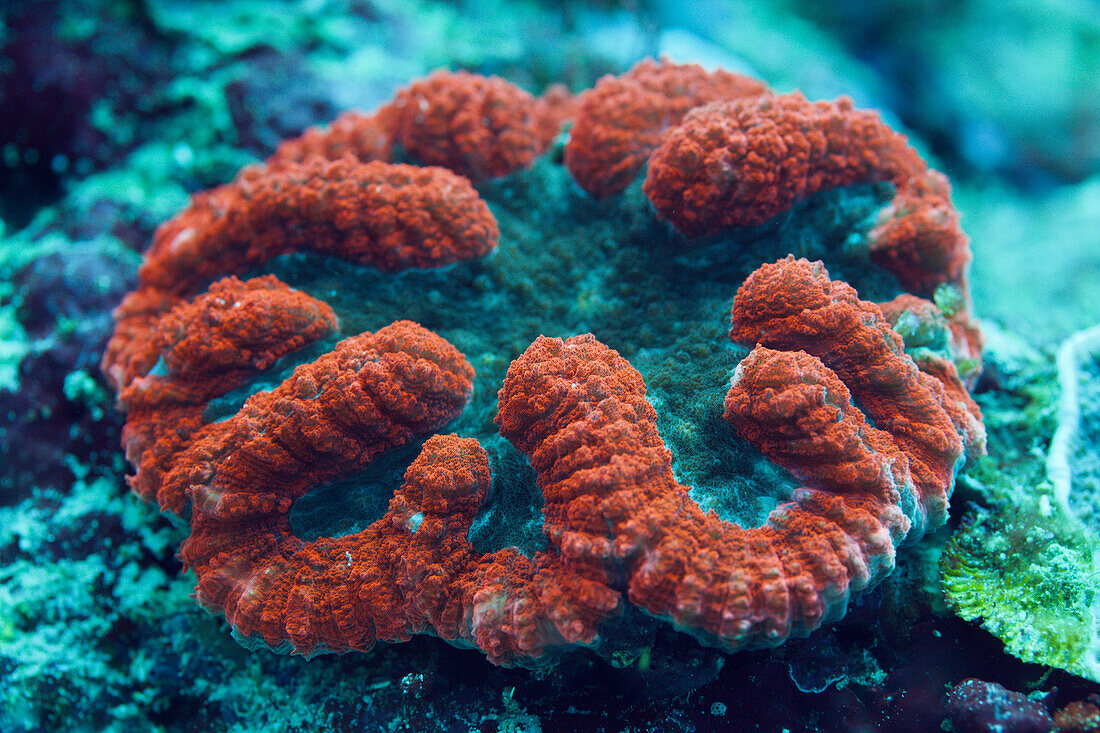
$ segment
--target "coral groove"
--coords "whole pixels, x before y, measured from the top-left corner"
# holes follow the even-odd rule
[[[244,384],[251,376],[275,363],[279,359],[329,334],[336,329],[336,318],[330,307],[268,276],[243,282],[231,276],[214,283],[209,290],[193,302],[179,304],[158,321],[150,344],[164,364],[164,373],[135,378],[119,395],[119,403],[128,411],[122,442],[128,459],[137,469],[129,484],[144,500],[156,500],[161,508],[181,515],[187,503],[186,487],[164,488],[163,475],[205,423],[202,415],[210,400]]]
[[[765,526],[746,530],[702,512],[675,478],[640,376],[625,360],[589,335],[565,340],[540,338],[512,365],[500,393],[500,431],[529,456],[545,500],[545,531],[563,558],[613,586],[624,584],[631,602],[708,642],[729,649],[773,645],[842,615],[851,593],[879,580],[893,568],[895,546],[941,524],[963,449],[962,417],[949,411],[940,382],[919,372],[881,316],[869,326],[864,323],[878,308],[858,300],[849,286],[830,281],[821,266],[790,258],[753,273],[734,298],[735,338],[758,337],[789,352],[758,347],[740,366],[726,401],[727,416],[750,442],[810,485],[771,514]],[[853,405],[844,378],[882,429],[873,428]]]
[[[411,322],[397,322],[372,335],[367,333],[341,341],[335,350],[300,368],[276,390],[254,394],[233,418],[207,427],[176,460],[164,483],[185,489],[193,502],[192,531],[180,554],[198,575],[197,596],[204,606],[221,610],[241,636],[259,634],[270,647],[290,642],[296,652],[308,654],[320,648],[338,651],[369,648],[376,636],[396,641],[409,636],[395,625],[401,617],[388,603],[391,586],[378,577],[380,564],[398,564],[407,554],[398,547],[388,547],[380,533],[396,531],[382,519],[356,536],[304,542],[291,533],[287,515],[294,500],[319,483],[366,466],[381,453],[440,427],[457,415],[471,395],[473,371],[460,353],[440,338]],[[477,504],[461,497],[470,492],[474,498],[488,477],[487,467],[466,471],[459,485],[456,472],[449,472],[450,510]],[[409,477],[431,475],[422,462],[409,469]]]
[[[920,516],[912,518],[922,531],[941,527],[947,517],[947,500],[967,445],[977,452],[984,452],[984,432],[975,432],[981,421],[976,405],[951,399],[940,380],[919,370],[913,360],[905,355],[903,339],[891,328],[876,305],[862,300],[848,284],[830,280],[824,266],[788,256],[784,261],[763,266],[747,278],[734,299],[730,337],[736,341],[813,354],[840,377],[876,426],[892,435],[900,450],[908,456],[910,472],[919,497]],[[954,374],[957,390],[966,391]]]

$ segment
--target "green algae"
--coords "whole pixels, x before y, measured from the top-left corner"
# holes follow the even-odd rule
[[[1043,515],[1037,502],[1015,507],[1004,507],[995,513],[984,510],[972,510],[964,526],[957,530],[945,551],[942,563],[944,591],[953,610],[963,619],[980,622],[982,627],[1002,640],[1007,651],[1025,661],[1052,666],[1094,680],[1100,680],[1100,669],[1096,657],[1099,644],[1095,604],[1098,590],[1093,566],[1096,541],[1068,527],[1063,517]]]
[[[11,299],[14,290],[10,281],[6,280],[0,284],[0,391],[17,391],[19,387],[19,365],[32,348],[27,335],[16,315],[17,306]]]
[[[1057,423],[1058,388],[1052,359],[997,328],[987,325],[987,367],[1000,376],[999,389],[977,393],[989,436],[989,455],[972,463],[960,478],[960,494],[974,500],[944,551],[941,563],[943,592],[950,608],[964,619],[977,622],[1004,642],[1006,651],[1024,660],[1061,669],[1100,682],[1100,576],[1097,572],[1098,547],[1096,535],[1064,511],[1047,476],[1047,451]]]

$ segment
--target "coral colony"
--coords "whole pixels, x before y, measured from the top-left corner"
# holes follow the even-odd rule
[[[244,169],[233,182],[194,196],[189,207],[159,228],[140,272],[140,283],[115,312],[115,330],[102,363],[128,416],[123,439],[135,493],[191,524],[180,555],[197,576],[196,599],[208,610],[223,612],[239,639],[301,654],[361,650],[427,633],[480,651],[494,664],[539,667],[573,647],[598,645],[609,620],[634,608],[724,650],[774,646],[843,616],[850,598],[892,572],[897,548],[944,524],[956,474],[966,456],[984,452],[983,419],[966,389],[979,370],[980,335],[970,320],[966,273],[970,255],[944,176],[928,167],[903,137],[844,98],[829,103],[770,93],[759,81],[721,71],[647,61],[574,97],[556,86],[537,98],[498,78],[440,72],[413,83],[372,114],[354,112],[281,145],[269,161]],[[591,331],[563,339],[540,336],[506,369],[493,420],[500,434],[531,463],[542,498],[542,550],[478,549],[468,536],[493,482],[492,464],[478,439],[441,433],[471,402],[476,371],[458,347],[408,319],[345,339],[268,391],[256,391],[222,420],[210,407],[292,352],[321,344],[340,329],[333,307],[270,276],[237,279],[281,254],[310,251],[389,273],[502,257],[499,223],[474,186],[529,167],[568,125],[564,166],[592,201],[612,201],[645,172],[643,193],[686,251],[697,238],[763,224],[816,194],[836,187],[879,183],[893,192],[865,234],[870,260],[909,291],[882,305],[869,301],[817,263],[787,255],[730,284],[730,340],[751,350],[731,370],[724,405],[714,405],[735,433],[801,485],[758,526],[746,528],[700,507],[678,475],[641,372]],[[321,484],[363,469],[384,453],[426,438],[383,516],[356,533],[305,540],[291,529],[294,502]]]

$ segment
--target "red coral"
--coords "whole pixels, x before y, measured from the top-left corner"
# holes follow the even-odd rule
[[[810,353],[756,349],[739,367],[726,401],[727,415],[750,442],[810,484],[772,514],[764,526],[746,530],[702,512],[675,478],[640,376],[625,360],[589,335],[565,340],[540,338],[511,366],[499,396],[498,426],[530,459],[545,499],[544,530],[562,560],[578,573],[613,588],[623,583],[632,602],[706,641],[729,649],[778,644],[792,634],[803,634],[842,614],[850,594],[878,580],[892,568],[897,544],[941,523],[964,444],[940,382],[918,371],[874,305],[859,301],[850,286],[830,281],[821,266],[791,258],[755,271],[735,298],[733,335]],[[851,401],[849,387],[878,425],[873,428]]]
[[[944,387],[947,397],[961,407],[967,417],[966,437],[975,453],[984,453],[985,431],[980,408],[967,391],[967,378],[973,380],[981,370],[981,333],[970,321],[965,310],[955,311],[949,319],[934,303],[909,294],[902,294],[888,302],[879,304],[888,323],[902,336],[906,351],[913,359],[920,370],[938,379]]]
[[[535,102],[535,117],[538,131],[537,136],[543,149],[549,146],[561,131],[563,126],[575,117],[579,104],[579,98],[571,94],[563,84],[558,83],[549,86]]]
[[[205,423],[201,414],[209,401],[244,383],[250,376],[272,365],[275,361],[334,331],[337,317],[327,305],[289,288],[271,275],[243,282],[232,276],[219,281],[192,303],[181,303],[158,320],[149,343],[164,364],[163,373],[136,378],[120,392],[119,402],[128,412],[121,442],[137,473],[128,480],[134,491],[147,500],[156,499],[161,508],[181,515],[187,502],[184,487],[164,491],[163,476]]]
[[[131,409],[148,396],[151,384],[172,385],[173,401],[204,402],[239,385],[245,377],[267,368],[280,358],[334,331],[337,317],[328,305],[286,285],[273,276],[267,275],[246,281],[230,276],[213,283],[203,295],[189,303],[181,303],[159,320],[153,341],[164,366],[164,376],[148,377],[128,386],[120,395],[121,402]]]
[[[967,307],[963,304],[952,304],[953,310],[948,314],[933,302],[908,293],[902,293],[890,301],[878,304],[888,322],[903,335],[907,350],[912,351],[912,347],[931,350],[961,366],[968,362],[981,362],[982,338],[979,330],[970,320]]]
[[[920,294],[931,294],[937,285],[946,282],[961,281],[971,258],[968,239],[959,226],[959,216],[951,201],[949,182],[944,175],[934,170],[929,170],[898,186],[896,197],[879,213],[878,225],[868,234],[871,257],[874,262],[895,274],[904,287]]]
[[[313,158],[299,165],[290,165],[273,172],[261,167],[246,168],[233,183],[194,195],[189,207],[159,228],[140,272],[141,286],[181,294],[193,292],[215,276],[253,268],[280,254],[292,251],[315,251],[388,271],[439,266],[486,254],[496,246],[499,233],[494,217],[467,180],[441,168],[426,168],[380,162],[360,163],[347,156],[334,162]]]
[[[454,418],[465,404],[472,389],[473,370],[457,350],[441,338],[410,321],[399,321],[373,334],[366,333],[340,341],[335,350],[300,368],[277,389],[252,396],[232,419],[215,424],[182,455],[165,478],[166,489],[189,492],[198,510],[235,513],[237,506],[256,502],[256,496],[299,495],[311,486],[335,474],[363,466],[384,450],[409,442],[416,434],[427,432]]]
[[[134,378],[148,372],[155,364],[159,357],[155,339],[156,324],[163,315],[182,301],[178,296],[160,290],[140,288],[127,294],[120,305],[113,311],[114,329],[101,360],[101,370],[116,390],[120,390],[132,382]]]
[[[484,556],[474,553],[466,536],[489,483],[488,459],[475,440],[433,437],[410,468],[385,517],[356,535],[307,543],[294,538],[286,518],[295,500],[318,483],[361,468],[380,454],[452,419],[470,397],[473,371],[460,353],[439,337],[408,321],[343,341],[330,353],[300,368],[276,390],[253,395],[232,419],[210,423],[203,414],[209,400],[235,387],[282,356],[330,332],[336,325],[331,309],[269,276],[245,282],[225,277],[192,303],[181,303],[160,318],[151,339],[164,368],[136,379],[121,392],[120,403],[129,410],[123,443],[137,471],[131,483],[137,493],[179,516],[192,503],[192,533],[181,553],[199,574],[198,595],[208,609],[223,610],[239,634],[307,655],[322,650],[369,649],[376,638],[399,642],[428,629],[448,640],[480,646],[493,662],[539,664],[554,647],[594,643],[598,624],[619,607],[619,594],[543,553],[530,560],[510,549]]]
[[[1094,733],[1100,730],[1100,697],[1094,693],[1089,695],[1085,700],[1074,701],[1057,711],[1054,715],[1054,728],[1061,733]]]
[[[623,578],[631,601],[653,614],[673,621],[681,629],[728,650],[780,643],[792,634],[803,634],[842,614],[849,593],[880,577],[892,567],[893,548],[907,530],[905,517],[895,505],[873,496],[806,491],[774,513],[766,526],[748,531],[702,512],[672,475],[670,457],[659,435],[641,376],[615,352],[587,335],[563,341],[541,337],[510,368],[500,395],[499,423],[502,432],[529,456],[545,498],[545,531],[563,559],[590,577]]]
[[[392,106],[387,105],[370,114],[357,111],[345,112],[329,125],[307,129],[300,137],[283,141],[265,164],[272,170],[303,162],[312,157],[320,157],[327,160],[337,160],[349,154],[362,162],[391,161],[394,138],[395,115]]]
[[[921,372],[905,352],[901,337],[889,326],[877,305],[861,300],[848,284],[831,280],[821,263],[791,257],[757,269],[740,287],[733,303],[731,339],[784,350],[802,350],[814,355],[837,374],[878,428],[890,433],[909,461],[911,474],[930,530],[942,525],[947,517],[947,500],[965,448],[962,436],[969,436],[974,417],[955,400],[949,398],[939,380]]]
[[[903,136],[890,130],[874,112],[853,109],[851,100],[843,97],[833,102],[808,102],[800,93],[712,104],[692,111],[676,129],[670,130],[652,156],[644,190],[658,212],[691,237],[730,227],[757,225],[790,208],[797,201],[824,189],[865,181],[888,180],[900,185],[926,170],[923,162]]]
[[[377,640],[399,642],[429,630],[448,641],[480,648],[493,663],[536,665],[547,660],[546,653],[555,643],[569,646],[594,640],[596,624],[617,608],[618,594],[575,575],[542,554],[530,560],[510,549],[484,556],[475,553],[466,535],[491,483],[487,456],[475,439],[436,435],[427,440],[390,503],[388,513],[362,531],[343,537],[304,542],[292,535],[286,517],[298,490],[283,491],[278,498],[238,498],[232,507],[207,507],[193,519],[193,532],[180,553],[199,575],[197,590],[199,601],[210,610],[222,610],[240,638],[303,654],[370,649]]]
[[[890,181],[898,192],[869,239],[873,260],[894,273],[905,286],[925,294],[943,282],[961,282],[970,257],[967,237],[960,230],[945,177],[928,168],[904,136],[890,130],[873,111],[856,110],[845,96],[833,102],[808,102],[800,93],[713,104],[692,111],[678,127],[668,132],[652,155],[644,189],[659,214],[688,236],[710,234],[729,227],[758,225],[789,209],[794,203],[819,191],[860,182]]]
[[[152,366],[156,353],[149,340],[157,319],[167,309],[217,276],[251,269],[285,252],[309,250],[390,271],[439,266],[487,254],[495,247],[500,234],[494,217],[467,180],[441,168],[425,168],[379,162],[360,163],[349,156],[333,162],[314,157],[302,164],[289,163],[271,172],[262,166],[245,169],[234,182],[194,196],[189,207],[159,228],[140,270],[140,288],[126,297],[115,313],[116,330],[108,346],[101,366],[119,388]]]
[[[437,71],[399,91],[392,103],[396,139],[410,157],[425,164],[442,166],[475,179],[502,176],[529,166],[544,148],[545,111],[539,110],[533,95],[498,77],[486,77],[470,73]]]
[[[233,419],[209,426],[179,457],[165,479],[166,493],[187,487],[193,502],[192,532],[180,554],[197,572],[199,601],[210,610],[223,610],[238,634],[302,654],[370,648],[375,640],[402,641],[429,628],[444,639],[477,645],[496,663],[536,663],[553,646],[593,642],[598,623],[618,607],[618,594],[571,571],[544,554],[528,559],[509,549],[485,556],[474,553],[466,535],[490,483],[487,457],[476,441],[450,436],[431,437],[408,471],[385,516],[358,534],[303,543],[290,532],[287,516],[295,500],[317,483],[362,468],[383,451],[408,442],[415,434],[435,429],[456,415],[471,393],[472,370],[459,353],[436,336],[408,322],[398,322],[372,336],[368,333],[340,343],[337,350],[298,370],[275,391],[253,396]]]
[[[576,182],[592,196],[602,199],[620,192],[634,180],[668,129],[678,124],[686,112],[708,102],[758,96],[767,92],[766,86],[757,80],[724,71],[707,72],[697,65],[677,65],[666,61],[644,60],[620,77],[606,76],[599,80],[594,88],[581,94],[569,141],[565,148],[565,163]]]
[[[905,494],[911,506],[913,501],[913,488],[907,459],[900,451],[890,434],[870,426],[861,411],[853,407],[848,389],[836,374],[817,358],[801,351],[776,351],[760,346],[739,363],[725,402],[725,418],[736,425],[739,433],[771,459],[789,469],[796,477],[816,487],[839,492],[866,493],[882,498]]]
[[[247,169],[232,183],[195,196],[190,207],[160,228],[140,272],[141,284],[116,311],[116,329],[102,362],[129,413],[123,437],[137,493],[182,516],[190,501],[192,531],[180,554],[198,576],[197,597],[209,609],[222,611],[242,639],[304,654],[361,649],[428,631],[457,644],[477,647],[497,664],[543,664],[559,649],[599,643],[601,625],[628,601],[725,650],[774,645],[842,616],[850,595],[889,573],[898,544],[942,523],[962,453],[983,448],[981,417],[956,368],[977,358],[980,345],[966,312],[965,267],[969,257],[944,181],[873,114],[854,111],[848,101],[811,104],[797,95],[716,104],[691,112],[654,154],[645,188],[658,210],[687,232],[763,222],[816,190],[866,180],[891,180],[898,194],[870,236],[872,256],[915,289],[937,288],[937,304],[957,300],[948,316],[926,301],[905,297],[883,305],[890,319],[816,264],[791,257],[753,272],[734,299],[732,338],[759,345],[739,364],[725,401],[726,417],[751,444],[806,483],[760,527],[747,530],[701,511],[674,475],[642,377],[625,359],[589,334],[565,340],[540,337],[511,365],[499,396],[499,431],[529,457],[542,492],[548,549],[529,558],[510,548],[480,555],[467,538],[491,481],[487,454],[474,440],[453,435],[428,438],[383,517],[355,535],[304,542],[290,530],[288,515],[295,501],[316,485],[361,469],[385,451],[408,443],[456,418],[472,393],[473,370],[459,351],[434,333],[406,320],[345,340],[271,391],[254,394],[230,419],[212,421],[206,406],[276,360],[334,331],[337,319],[329,307],[268,277],[243,282],[228,276],[190,303],[184,300],[215,277],[252,268],[285,251],[310,250],[387,270],[435,266],[485,254],[497,244],[497,223],[467,180],[449,171],[385,163],[399,144],[409,156],[479,177],[503,175],[529,164],[571,116],[577,118],[565,160],[581,185],[598,197],[628,186],[668,128],[701,103],[767,93],[762,84],[736,75],[648,61],[576,99],[554,87],[538,100],[499,79],[441,72],[411,85],[372,115],[354,113],[284,144],[266,164]]]
[[[316,156],[332,161],[349,154],[363,162],[392,160],[395,144],[399,144],[407,155],[421,163],[440,166],[473,179],[503,176],[529,166],[559,132],[562,123],[573,115],[577,103],[562,84],[552,85],[540,99],[498,77],[459,72],[439,71],[398,91],[394,99],[370,114],[354,111],[343,114],[328,126],[310,128],[301,137],[283,142],[265,164],[271,172]]]
[[[386,545],[369,542],[371,530],[344,538],[302,542],[290,532],[286,514],[295,500],[318,483],[361,468],[383,452],[445,424],[459,413],[471,394],[473,371],[461,354],[441,338],[409,321],[341,341],[335,350],[300,368],[274,391],[254,394],[233,418],[209,426],[179,455],[164,479],[166,492],[187,491],[193,503],[192,532],[181,551],[182,558],[197,571],[199,600],[207,607],[224,609],[228,619],[243,636],[258,632],[271,647],[290,640],[299,652],[312,653],[320,644],[329,649],[369,648],[374,634],[368,623],[372,616],[392,625],[384,599],[386,584],[371,591],[370,569]],[[472,488],[452,477],[450,511],[476,509],[476,497],[464,502],[460,497]],[[483,492],[488,469],[465,473]],[[387,562],[400,563],[404,554],[395,547]],[[370,596],[373,603],[355,603],[355,592]]]

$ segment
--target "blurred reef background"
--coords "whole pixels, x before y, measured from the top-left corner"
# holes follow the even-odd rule
[[[995,0],[595,2],[358,0],[40,0],[0,8],[0,730],[402,731],[933,730],[980,731],[1006,720],[1022,730],[1100,730],[1100,331],[1100,100],[1100,4],[1092,0]],[[174,555],[186,532],[129,493],[113,396],[98,369],[114,306],[135,286],[137,267],[157,225],[184,207],[192,193],[230,180],[241,166],[266,158],[280,141],[349,109],[374,109],[406,83],[440,67],[499,75],[536,94],[557,81],[578,92],[648,56],[747,73],[783,92],[800,89],[812,100],[849,95],[859,107],[874,108],[950,180],[974,257],[969,277],[986,344],[985,371],[974,389],[989,431],[989,456],[967,464],[955,488],[949,526],[899,554],[897,572],[853,604],[845,620],[773,650],[725,655],[662,627],[653,630],[645,663],[580,653],[542,674],[493,667],[480,656],[425,637],[359,654],[304,659],[238,647],[221,616],[208,615],[189,597],[195,581]],[[486,276],[525,278],[578,272],[561,219],[565,212],[642,242],[652,221],[638,190],[614,204],[586,203],[550,153],[531,169],[482,188],[504,231],[530,259]],[[834,227],[866,215],[872,191],[811,201],[782,237],[812,252]],[[375,277],[347,290],[400,310],[421,301]],[[524,331],[511,354],[469,354],[480,374],[500,374],[536,334]],[[349,267],[294,277],[277,269],[295,287],[357,277]],[[427,276],[416,283],[434,289],[425,309],[447,302],[446,285]],[[723,339],[733,279],[709,327]],[[640,363],[660,364],[660,353],[638,346]],[[616,293],[585,292],[590,300],[615,299]],[[540,232],[554,232],[553,247],[542,248]]]

